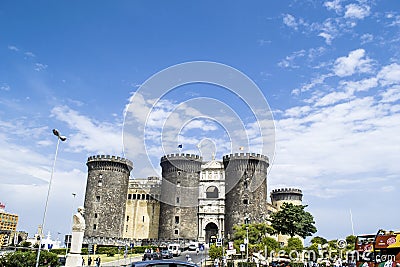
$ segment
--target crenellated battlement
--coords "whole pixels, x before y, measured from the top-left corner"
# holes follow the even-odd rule
[[[302,190],[295,188],[279,188],[281,189],[276,189],[272,190],[271,194],[273,195],[276,194],[302,194]]]
[[[109,155],[92,155],[94,156],[89,156],[87,160],[87,164],[93,162],[102,162],[119,163],[127,165],[129,169],[132,169],[133,167],[133,162],[125,158],[117,156]]]
[[[167,161],[180,160],[184,159],[185,160],[189,160],[202,162],[202,157],[198,155],[192,154],[188,154],[180,153],[182,154],[177,153],[175,154],[168,154],[164,156],[161,158],[161,162]]]
[[[269,162],[269,160],[267,156],[261,154],[251,153],[234,153],[236,154],[231,154],[223,156],[223,161],[238,160],[259,159],[258,160],[267,162],[268,164]]]

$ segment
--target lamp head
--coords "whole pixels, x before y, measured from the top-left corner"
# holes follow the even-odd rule
[[[54,129],[52,130],[54,135],[58,137],[61,141],[66,141],[67,138],[65,136],[61,136],[58,130],[56,129]]]

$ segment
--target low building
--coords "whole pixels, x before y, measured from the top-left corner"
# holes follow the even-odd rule
[[[16,235],[17,231],[18,215],[6,212],[5,209],[5,205],[0,202],[0,248],[14,244],[14,238]]]

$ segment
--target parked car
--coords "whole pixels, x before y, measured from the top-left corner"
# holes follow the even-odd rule
[[[188,247],[189,250],[194,251],[198,248],[198,242],[191,242]]]
[[[165,249],[161,251],[161,255],[163,259],[171,259],[173,256],[172,252],[167,249]]]
[[[196,264],[188,262],[175,260],[170,260],[166,259],[168,260],[155,260],[136,262],[135,262],[128,266],[130,267],[199,267]]]
[[[142,258],[142,261],[153,260],[161,260],[162,258],[162,257],[161,253],[153,252],[145,252]]]

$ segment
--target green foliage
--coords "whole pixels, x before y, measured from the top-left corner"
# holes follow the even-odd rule
[[[133,248],[133,252],[136,253],[140,253],[138,254],[144,253],[147,249],[151,249],[156,250],[157,247],[155,246],[137,246]]]
[[[209,257],[213,260],[215,260],[217,258],[221,258],[222,256],[222,247],[218,247],[214,244],[210,246],[209,253]]]
[[[18,267],[35,266],[36,262],[37,252],[35,251],[29,251],[23,252],[18,251],[11,253],[9,253],[0,258],[0,266],[5,267]],[[40,252],[39,265],[41,267],[46,267],[50,265],[53,266],[59,266],[58,259],[57,255],[53,253],[44,250]]]
[[[355,249],[355,245],[356,239],[357,237],[353,235],[350,235],[346,237],[347,246],[346,249],[349,250],[353,250]]]
[[[58,255],[65,255],[66,253],[66,249],[64,248],[60,248],[56,249],[52,249],[49,251]]]
[[[294,250],[299,251],[303,250],[304,247],[303,246],[302,241],[298,238],[289,238],[288,241],[287,247],[291,249],[289,250]]]
[[[256,263],[252,262],[238,262],[238,267],[256,267],[257,265]]]
[[[303,238],[310,236],[317,231],[313,217],[309,212],[305,211],[306,205],[295,205],[291,203],[284,203],[279,211],[271,214],[271,225],[278,233],[292,237],[297,235]]]
[[[244,243],[244,239],[246,238],[247,234],[247,230],[248,228],[249,244],[249,249],[250,253],[254,251],[264,251],[266,246],[268,251],[277,250],[279,247],[279,243],[275,240],[268,236],[275,232],[272,227],[265,223],[259,223],[255,224],[250,224],[234,225],[234,234],[233,236],[234,246],[238,252],[240,244]]]
[[[309,260],[316,260],[316,258],[319,254],[318,245],[318,243],[312,243],[307,249],[308,251],[312,251],[315,253],[313,254],[307,254],[311,257],[306,258]],[[315,258],[314,256],[315,254]]]
[[[322,245],[328,243],[327,239],[324,238],[319,236],[317,236],[311,239],[311,241],[312,244],[320,244]]]
[[[258,251],[262,251],[266,249],[265,248],[267,249],[267,253],[269,253],[272,251],[278,251],[280,247],[279,243],[274,239],[270,237],[264,237],[262,240],[261,244],[259,244],[258,249]]]
[[[328,241],[329,247],[333,249],[337,248],[337,239],[333,240],[330,240]]]

